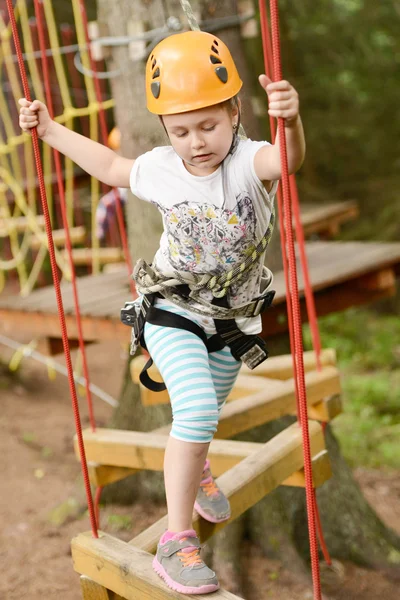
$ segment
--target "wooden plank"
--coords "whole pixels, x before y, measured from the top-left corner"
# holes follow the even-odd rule
[[[108,263],[121,262],[124,258],[123,252],[121,248],[102,247],[97,249],[89,248],[77,248],[73,249],[72,256],[74,264],[78,266],[85,266],[92,264],[95,256],[99,261],[102,264]],[[67,256],[63,257],[67,259]]]
[[[225,405],[223,409],[216,434],[217,438],[223,439],[230,438],[237,434],[268,422],[285,415],[295,413],[296,407],[295,387],[293,379],[282,383],[280,388],[269,391],[268,389]],[[320,372],[313,371],[306,374],[305,378],[307,393],[307,402],[309,406],[318,403],[325,397],[340,393],[340,380],[338,370],[334,367],[326,367]]]
[[[317,420],[323,422],[329,422],[337,416],[342,413],[343,409],[341,396],[338,394],[334,394],[336,395],[326,397],[319,402],[315,404],[310,406],[308,410],[308,415],[310,419]]]
[[[325,449],[312,458],[312,468],[313,484],[315,488],[319,487],[332,476],[331,465],[328,452]],[[287,486],[306,487],[304,467],[290,476],[281,484]]]
[[[169,404],[170,400],[169,395],[167,390],[161,392],[157,392],[150,390],[141,384],[139,378],[140,373],[147,360],[143,355],[139,355],[132,360],[130,364],[132,380],[139,385],[140,398],[143,406],[151,406],[163,404]],[[234,387],[227,398],[227,402],[236,400],[253,391],[259,391],[267,386],[270,390],[280,386],[282,381],[247,375],[240,373],[235,383]],[[151,378],[158,382],[162,382],[162,378],[156,366],[153,364],[148,371]]]
[[[85,228],[81,226],[69,228],[70,240],[72,245],[84,242],[86,234]],[[59,248],[66,245],[66,234],[65,229],[59,229],[52,232],[53,240],[54,245]],[[42,241],[35,236],[31,241],[30,245],[33,250],[38,250],[42,245]]]
[[[86,576],[81,574],[80,581],[83,600],[111,600],[110,596],[107,589],[101,586]]]
[[[88,429],[83,431],[86,458],[89,461],[119,467],[127,467],[135,469],[145,469],[159,471],[163,470],[164,455],[168,436],[146,432],[125,431],[112,429],[97,428],[95,432]],[[210,445],[208,457],[211,462],[214,475],[218,475],[228,470],[260,448],[260,444],[249,442],[242,442],[230,440],[213,440]],[[74,437],[75,454],[79,459],[79,451],[76,436]]]
[[[394,289],[394,277],[400,273],[400,244],[387,244],[352,242],[313,242],[306,245],[311,279],[315,292],[317,314],[322,315],[341,310],[350,306],[366,304],[393,295]],[[119,272],[78,279],[78,293],[84,290],[84,297],[90,300],[96,297],[98,301],[90,304],[90,310],[95,311],[92,321],[88,321],[85,334],[91,340],[95,339],[102,340],[109,339],[111,321],[114,336],[124,342],[129,339],[129,328],[119,323],[119,312],[125,301],[131,297],[128,285],[128,273]],[[25,312],[24,323],[25,330],[31,332],[37,327],[36,314],[44,311],[42,293],[50,293],[46,290],[34,291],[28,298],[0,298],[0,321],[9,320],[11,330],[20,325],[22,316]],[[274,281],[276,292],[274,306],[263,314],[263,333],[266,338],[287,330],[284,283],[283,273],[276,273]],[[70,285],[63,287],[63,297],[66,304],[72,307],[72,291]],[[46,314],[54,315],[56,311],[54,292],[52,291],[52,301],[47,305]],[[106,300],[101,300],[104,290],[112,290],[116,292]],[[301,310],[303,322],[307,320],[304,299],[301,300]],[[70,324],[72,337],[77,338],[76,325],[71,318]],[[41,332],[45,335],[54,335],[54,328]],[[301,274],[299,274],[300,295],[303,295]],[[88,307],[88,312],[82,311],[87,316],[91,314]],[[15,315],[16,310],[21,314]]]
[[[117,594],[126,600],[187,600],[188,596],[170,589],[152,569],[153,556],[144,551],[100,531],[98,539],[94,538],[90,532],[86,532],[74,537],[71,542],[71,547],[74,570],[87,576],[101,586]],[[214,600],[239,600],[238,597],[224,590],[219,590],[210,596]]]
[[[218,427],[215,437],[221,439],[229,438],[236,434],[288,414],[296,414],[296,401],[294,384],[293,380],[284,381],[278,390],[264,391],[243,398],[227,405],[223,408]],[[319,422],[329,418],[330,414],[335,412],[334,403],[338,399],[329,401],[330,396],[336,397],[340,392],[340,378],[338,370],[334,367],[326,367],[320,372],[313,371],[306,374],[305,379],[307,392],[308,412],[316,415]],[[152,433],[163,435],[169,435],[171,424],[155,429]],[[323,405],[328,401],[328,409]]]
[[[114,483],[139,472],[137,469],[100,464],[92,462],[88,464],[89,477],[91,484],[97,487],[104,487],[109,484]],[[312,459],[313,477],[314,487],[320,487],[325,481],[331,477],[331,471],[329,457],[326,449]],[[287,486],[305,487],[304,468],[294,473],[281,484]]]
[[[272,357],[260,364],[256,369],[252,370],[245,365],[241,366],[241,373],[253,376],[266,377],[274,379],[280,379],[285,380],[293,377],[293,358],[291,354]],[[320,358],[322,368],[323,366],[336,366],[336,350],[329,348],[322,350]],[[303,355],[304,366],[305,372],[316,370],[317,366],[316,356],[314,351],[305,351]]]
[[[301,220],[305,237],[317,234],[326,238],[337,234],[341,224],[347,221],[355,219],[359,216],[358,204],[354,201],[345,201],[347,202],[334,203],[326,205],[302,205],[301,212]]]
[[[137,469],[100,464],[93,462],[88,462],[88,471],[91,484],[97,487],[103,487],[126,478],[139,472]]]
[[[241,370],[236,381],[234,386],[227,399],[227,402],[235,401],[247,396],[251,393],[256,393],[262,390],[267,389],[271,392],[282,387],[282,381],[265,377],[260,377],[253,375],[249,375]]]
[[[24,216],[18,216],[20,217],[4,218],[0,218],[0,237],[4,237],[8,236],[10,231],[14,230],[18,233],[22,233],[27,230],[31,230],[29,223],[31,220]],[[45,220],[43,215],[35,215],[35,221],[36,225],[41,228],[44,228],[45,224]]]
[[[260,365],[255,370],[251,370],[244,365],[242,366],[237,380],[233,389],[229,395],[226,401],[236,400],[251,391],[260,389],[268,385],[269,389],[274,389],[279,386],[279,379],[288,379],[293,377],[293,360],[291,355],[281,355],[283,356],[272,357]],[[139,378],[140,373],[147,361],[147,357],[143,355],[139,355],[131,361],[130,370],[133,382],[140,386],[140,395],[142,406],[165,404],[169,403],[169,396],[167,391],[161,392],[154,392],[148,389],[141,384]],[[321,366],[336,365],[336,353],[334,349],[326,349],[321,352]],[[304,367],[306,372],[316,369],[316,357],[313,351],[304,352]],[[156,366],[153,364],[148,371],[150,376],[156,381],[161,382],[162,378]],[[261,377],[268,378],[268,384],[262,381]]]
[[[14,311],[12,312],[0,309],[0,330],[6,335],[13,336],[16,332],[21,331],[21,323],[24,323],[24,332],[28,332],[33,337],[45,337],[43,336],[55,337],[57,333],[61,336],[58,314],[54,314],[35,312]],[[97,341],[118,340],[127,347],[130,339],[130,331],[127,326],[116,320],[101,318],[95,319],[88,317],[82,316],[82,323],[83,335],[85,342]],[[69,336],[74,339],[77,339],[79,334],[75,315],[66,315],[66,323]]]
[[[204,521],[194,510],[193,517],[193,526],[198,533],[202,542],[234,520],[255,504],[303,466],[302,435],[300,427],[295,423],[264,444],[262,448],[245,459],[218,478],[218,484],[224,493],[229,499],[231,507],[231,519],[222,523],[214,524]],[[167,517],[165,516],[133,539],[130,543],[149,552],[154,552],[161,536],[167,527]],[[325,448],[324,437],[321,426],[316,422],[309,422],[311,453],[313,457]]]

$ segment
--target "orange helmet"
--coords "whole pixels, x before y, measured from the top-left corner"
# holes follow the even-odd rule
[[[116,151],[120,149],[121,141],[121,133],[118,127],[114,127],[110,132],[108,136],[108,146],[112,149]]]
[[[242,87],[242,83],[231,55],[226,45],[218,38],[210,33],[195,31],[190,31],[168,36],[154,48],[148,59],[146,67],[146,87],[147,107],[150,112],[160,115],[175,114],[199,109],[214,105],[228,100],[236,95]]]

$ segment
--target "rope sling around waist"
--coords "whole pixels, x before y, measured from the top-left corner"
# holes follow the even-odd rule
[[[219,276],[178,271],[174,272],[175,277],[168,279],[164,277],[142,259],[137,262],[133,275],[138,290],[143,296],[141,302],[126,302],[121,311],[121,322],[132,327],[131,355],[135,353],[139,343],[145,350],[144,327],[146,322],[160,326],[182,329],[192,332],[202,340],[209,353],[215,352],[228,345],[234,358],[243,362],[252,370],[269,357],[264,339],[256,335],[247,335],[240,330],[235,321],[236,317],[255,317],[271,306],[276,291],[269,289],[273,276],[267,268],[263,266],[263,272],[260,296],[243,306],[235,308],[229,307],[227,293],[230,286],[241,279],[244,273],[250,269],[265,252],[272,235],[274,224],[274,212],[272,212],[268,227],[264,235],[250,255],[246,258],[244,262],[234,266],[230,271]],[[217,333],[208,338],[202,328],[189,319],[154,307],[156,297],[164,298],[185,309],[213,318]],[[150,358],[142,370],[140,380],[143,385],[153,391],[162,391],[166,389],[165,384],[152,381],[147,372],[154,361]],[[199,296],[199,290],[209,289],[215,298],[209,303]],[[191,305],[196,302],[197,308]]]

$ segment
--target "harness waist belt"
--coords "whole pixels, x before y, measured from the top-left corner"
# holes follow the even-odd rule
[[[132,337],[131,354],[135,354],[138,344],[147,350],[144,335],[144,327],[146,322],[155,325],[186,330],[198,336],[206,346],[208,353],[216,352],[228,345],[234,358],[243,361],[251,370],[268,358],[268,351],[264,340],[257,335],[247,335],[240,330],[234,318],[224,319],[213,319],[217,333],[208,338],[203,329],[192,321],[185,317],[154,307],[155,297],[164,297],[159,294],[144,294],[140,308],[135,303],[127,302],[121,312],[121,321],[132,327]],[[156,392],[166,390],[165,384],[153,381],[147,371],[154,362],[150,357],[139,376],[141,383],[149,389]],[[271,305],[275,292],[271,290],[258,299],[261,312]],[[217,306],[229,309],[226,298],[212,300]]]

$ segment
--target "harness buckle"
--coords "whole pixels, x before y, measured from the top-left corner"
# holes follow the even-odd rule
[[[241,360],[252,370],[268,358],[268,352],[266,348],[262,348],[257,342],[241,356]]]
[[[235,359],[243,362],[252,370],[268,358],[269,354],[265,342],[261,337],[254,335],[247,335],[243,334],[233,342],[227,344],[231,347],[231,352]],[[222,336],[226,341],[226,336]]]
[[[121,310],[120,317],[122,323],[131,327],[132,328],[131,337],[130,354],[134,355],[140,343],[140,340],[143,332],[144,318],[142,313],[143,309],[142,302],[135,301],[133,302],[125,302],[125,306]]]
[[[260,297],[255,305],[252,316],[256,317],[257,316],[259,315],[265,310],[271,306],[275,295],[275,290],[269,290],[265,295]]]

